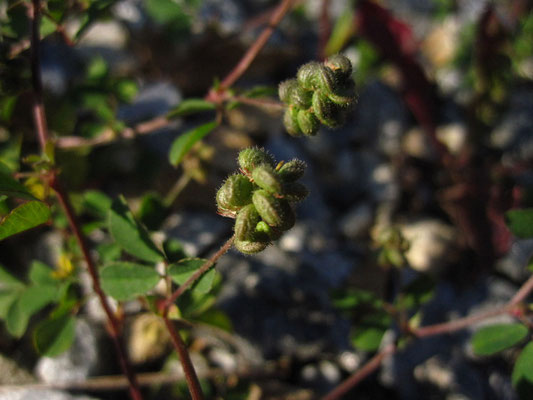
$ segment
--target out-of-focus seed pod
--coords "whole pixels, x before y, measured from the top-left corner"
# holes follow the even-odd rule
[[[282,186],[281,181],[274,169],[268,165],[264,164],[256,167],[252,172],[252,178],[255,184],[261,188],[272,194],[277,194],[281,193]]]
[[[260,252],[264,250],[269,244],[269,242],[252,241],[246,240],[236,240],[234,241],[234,245],[237,250],[245,254],[255,254]]]
[[[292,182],[284,184],[283,189],[283,198],[290,202],[298,202],[302,201],[306,198],[309,193],[308,189],[302,184],[298,182]]]
[[[298,83],[296,79],[292,79],[281,82],[278,88],[278,94],[281,101],[288,104],[291,104],[291,97],[292,93],[295,89],[299,88]]]
[[[335,128],[341,125],[343,121],[343,117],[340,111],[339,106],[334,103],[324,94],[318,90],[313,94],[313,100],[312,102],[314,115],[319,119],[321,123],[331,128]]]
[[[297,73],[297,81],[303,88],[308,90],[312,90],[316,89],[318,84],[319,80],[318,74],[320,73],[320,69],[321,65],[317,62],[312,62],[305,64],[300,67]]]
[[[300,109],[297,115],[298,125],[300,129],[305,135],[310,136],[315,135],[318,131],[320,123],[316,116],[311,112],[306,110]]]
[[[291,228],[295,222],[295,215],[289,203],[284,199],[279,199],[274,197],[264,190],[257,190],[253,193],[252,200],[254,205],[262,219],[269,225],[280,229],[284,231]]]
[[[282,233],[282,231],[278,229],[274,228],[270,226],[265,222],[261,221],[257,224],[256,229],[256,234],[265,234],[271,240],[276,240],[280,238]]]
[[[263,164],[269,165],[274,168],[275,164],[275,161],[269,153],[263,149],[257,148],[248,148],[241,151],[238,156],[238,162],[240,167],[242,171],[250,173],[256,167]]]
[[[336,76],[343,80],[347,80],[351,78],[352,70],[352,66],[350,60],[345,56],[341,54],[335,54],[327,59],[324,64],[333,71]]]
[[[278,171],[278,174],[282,180],[282,181],[287,182],[293,182],[297,180],[302,177],[304,173],[307,165],[303,161],[296,159],[291,160],[291,161],[284,163]]]
[[[255,231],[257,225],[260,220],[260,216],[253,204],[249,204],[241,209],[237,214],[235,221],[235,236],[237,240],[249,240],[253,239]]]
[[[295,137],[303,135],[300,129],[297,118],[298,114],[298,108],[294,106],[290,106],[286,109],[283,120],[285,128],[290,135]]]
[[[252,195],[253,185],[248,178],[243,175],[236,174],[229,177],[218,191],[216,197],[217,205],[222,212],[229,211],[237,211],[247,204],[250,204]]]

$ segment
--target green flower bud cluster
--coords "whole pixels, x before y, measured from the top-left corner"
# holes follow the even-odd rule
[[[240,152],[238,158],[240,172],[229,176],[217,193],[216,198],[219,214],[235,219],[235,247],[244,254],[253,254],[262,251],[274,240],[278,239],[283,232],[291,228],[295,222],[295,216],[291,203],[299,202],[307,196],[308,192],[305,186],[297,181],[303,176],[305,169],[305,163],[297,159],[287,162],[276,163],[273,157],[264,150],[257,148],[248,148]]]
[[[352,65],[348,58],[339,53],[327,59],[324,63],[314,62],[307,63],[299,68],[296,79],[292,79],[282,82],[279,86],[279,98],[288,105],[284,117],[284,124],[289,134],[293,136],[305,135],[309,136],[317,134],[320,123],[331,128],[338,128],[343,124],[346,116],[356,99],[355,83],[351,77],[352,71]]]

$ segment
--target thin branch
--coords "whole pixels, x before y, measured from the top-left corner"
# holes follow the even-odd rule
[[[330,19],[329,12],[330,0],[322,0],[320,16],[319,21],[319,34],[318,53],[318,57],[322,60],[326,60],[326,47],[331,34],[332,29]]]
[[[514,306],[515,305],[524,301],[533,291],[533,275],[532,275],[513,297],[510,302],[509,304]]]
[[[119,359],[122,368],[129,382],[130,396],[135,400],[143,400],[140,391],[134,372],[128,360],[120,335],[120,325],[107,301],[106,297],[101,288],[97,269],[94,263],[70,202],[58,179],[56,170],[52,170],[49,179],[50,186],[55,190],[57,198],[63,210],[84,257],[93,283],[93,288],[99,299],[108,319],[110,331]],[[33,94],[33,114],[36,131],[42,151],[44,152],[49,139],[43,100],[43,93],[40,69],[40,40],[39,27],[41,15],[41,0],[32,0],[33,7],[30,11],[31,31],[31,63]]]
[[[234,236],[232,236],[217,252],[189,277],[164,303],[164,309],[168,310],[169,308],[181,295],[184,292],[197,280],[212,267],[218,260],[221,257],[230,249],[232,245],[234,240]]]
[[[396,347],[394,344],[390,344],[369,360],[366,364],[324,397],[321,400],[335,400],[340,398],[378,368],[385,357],[392,354],[396,351]]]
[[[169,333],[174,347],[180,359],[185,375],[190,394],[193,400],[203,400],[204,398],[197,375],[191,360],[186,346],[181,337],[175,328],[172,322],[168,317],[166,309],[162,316]]]
[[[230,87],[240,78],[249,67],[258,54],[267,42],[274,31],[285,15],[292,7],[294,0],[282,0],[271,16],[267,26],[241,59],[235,67],[220,84],[218,91],[221,92]]]

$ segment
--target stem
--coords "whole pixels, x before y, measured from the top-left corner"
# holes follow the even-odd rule
[[[164,198],[163,203],[167,208],[171,206],[176,200],[186,186],[188,185],[192,178],[191,175],[185,172],[180,177]]]
[[[179,356],[182,365],[189,390],[193,400],[202,400],[204,399],[200,384],[186,346],[178,332],[176,330],[172,322],[168,319],[167,310],[164,311],[163,316],[165,324],[170,335],[173,345]]]
[[[267,26],[256,40],[251,46],[239,62],[220,84],[219,91],[222,92],[233,85],[244,73],[264,46],[274,31],[277,26],[292,6],[293,0],[282,0],[271,16]]]
[[[320,16],[319,23],[319,34],[318,55],[321,60],[325,60],[327,55],[325,50],[329,39],[331,34],[331,24],[329,16],[329,12],[330,0],[322,0]]]
[[[232,245],[234,240],[234,235],[226,241],[226,242],[218,251],[188,278],[164,303],[164,309],[168,310],[169,308],[179,297],[184,292],[199,278],[205,273],[217,262],[219,258],[223,255],[230,249]]]
[[[394,344],[390,344],[384,348],[384,349],[369,360],[366,364],[338,386],[324,397],[321,400],[335,400],[340,398],[378,368],[381,364],[382,360],[387,356],[394,353],[396,351],[396,347]]]
[[[133,400],[142,400],[142,396],[134,373],[128,361],[125,349],[120,336],[120,324],[110,307],[100,285],[98,271],[89,251],[88,247],[66,193],[59,182],[56,171],[52,170],[49,179],[50,187],[54,189],[58,200],[65,213],[66,217],[84,257],[93,283],[93,290],[97,295],[108,319],[109,325],[109,331],[116,349],[122,369],[128,379],[130,395]],[[34,102],[32,107],[35,126],[40,145],[43,152],[49,139],[43,100],[43,93],[40,69],[39,44],[40,42],[39,29],[41,6],[40,0],[32,0],[33,6],[30,17],[31,25],[31,65]]]

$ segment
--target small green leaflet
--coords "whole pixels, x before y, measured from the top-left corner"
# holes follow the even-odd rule
[[[167,118],[170,119],[175,117],[184,116],[196,113],[215,110],[216,108],[215,104],[199,98],[192,98],[183,101],[176,107],[167,114]]]
[[[189,258],[178,261],[180,262],[171,265],[169,269],[169,274],[175,282],[181,285],[186,282],[188,278],[194,274],[194,272],[207,262],[207,260],[198,258]],[[197,293],[202,294],[208,293],[211,289],[216,272],[213,267],[200,277],[193,286],[193,288]]]
[[[183,159],[189,150],[193,147],[195,143],[202,139],[213,130],[214,130],[218,123],[214,121],[209,123],[201,125],[183,134],[176,138],[172,144],[169,154],[169,160],[172,165],[177,166]]]
[[[109,231],[117,243],[128,253],[144,261],[151,262],[157,262],[163,260],[163,255],[157,248],[150,238],[148,233],[145,228],[136,221],[124,198],[114,200],[109,211],[108,220]]]
[[[59,355],[68,349],[73,343],[75,336],[75,318],[69,314],[65,314],[58,317],[53,317],[40,322],[33,333],[33,342],[35,347],[39,354],[50,357],[54,357]]]
[[[341,51],[344,46],[350,39],[353,35],[355,30],[354,19],[354,15],[353,6],[348,6],[345,10],[336,21],[329,39],[326,45],[325,52],[328,56],[330,56]]]
[[[390,327],[392,320],[388,314],[382,313],[376,313],[374,314],[369,314],[363,317],[361,321],[357,323],[351,336],[352,344],[358,349],[366,351],[374,351],[378,349],[386,331]]]
[[[47,222],[50,217],[50,209],[45,203],[38,201],[29,201],[12,210],[0,223],[0,241],[8,237],[40,225]]]
[[[520,393],[520,385],[524,383],[524,386],[529,386],[530,390],[533,386],[533,342],[529,342],[524,348],[520,354],[514,366],[512,374],[512,383]]]
[[[21,184],[16,180],[10,176],[0,171],[0,194],[23,199],[30,200],[37,200],[33,195],[32,196],[26,187]]]
[[[533,238],[533,208],[529,208],[527,209],[523,209],[511,210],[505,213],[505,217],[509,228],[512,233],[516,236],[520,238]]]
[[[103,290],[109,295],[120,301],[132,299],[138,296],[145,294],[155,286],[161,278],[159,274],[153,268],[144,265],[126,262],[116,262],[104,267],[101,272],[101,282]]]
[[[524,339],[528,333],[528,328],[519,323],[514,323],[512,324],[500,324],[484,327],[477,331],[474,335],[471,342],[475,354],[484,356],[494,354],[504,350],[515,345]]]

